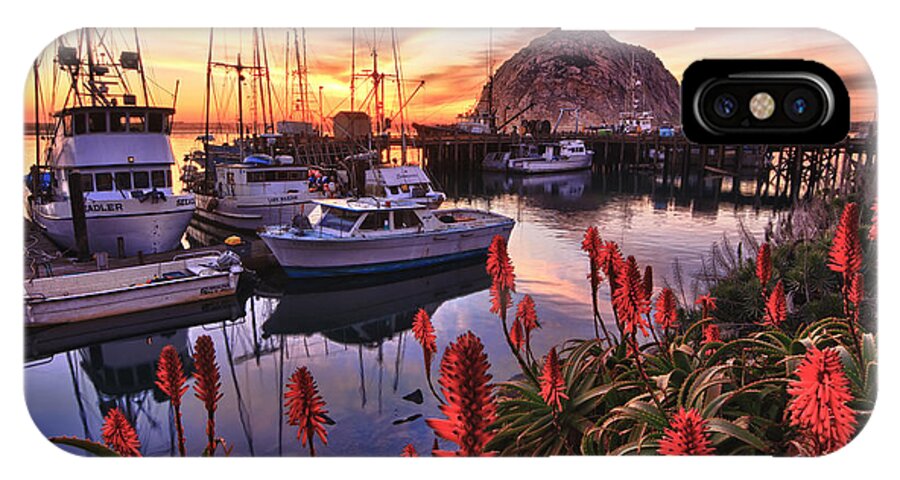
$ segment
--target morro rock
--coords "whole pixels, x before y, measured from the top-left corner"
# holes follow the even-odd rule
[[[522,120],[548,120],[554,124],[562,108],[579,108],[580,127],[617,123],[620,112],[632,111],[632,71],[640,84],[633,90],[638,101],[637,110],[652,112],[657,121],[677,122],[679,115],[679,84],[652,51],[638,46],[619,42],[603,31],[570,31],[554,30],[532,41],[500,66],[494,74],[492,95],[487,84],[482,91],[477,110],[487,113],[489,97],[499,125],[533,102],[534,106],[509,125],[521,125]],[[567,114],[561,123],[560,129],[571,129],[574,124],[573,116]]]

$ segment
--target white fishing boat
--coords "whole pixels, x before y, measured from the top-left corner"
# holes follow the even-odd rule
[[[522,144],[516,145],[507,152],[492,152],[487,154],[483,160],[482,165],[483,170],[530,174],[543,173],[553,173],[585,169],[592,166],[594,152],[586,148],[583,140],[562,140],[558,142],[539,144]]]
[[[393,201],[375,198],[357,199],[340,199],[316,201],[318,207],[306,222],[302,217],[292,226],[269,227],[260,236],[289,276],[297,278],[344,276],[398,271],[434,265],[483,255],[496,235],[508,238],[515,221],[504,216],[485,211],[470,209],[455,209],[433,210],[412,201]]]
[[[307,215],[312,208],[311,201],[335,196],[339,193],[336,179],[320,170],[297,164],[289,157],[271,157],[261,154],[248,156],[241,164],[219,164],[214,166],[215,182],[211,190],[198,189],[196,194],[197,202],[196,216],[201,220],[239,231],[255,231],[265,226],[290,223],[296,215]]]
[[[123,52],[117,61],[107,52],[108,47],[92,44],[90,29],[80,34],[78,47],[58,46],[56,64],[67,72],[71,82],[66,104],[54,113],[55,121],[53,136],[42,157],[37,158],[26,181],[28,187],[27,210],[30,217],[55,243],[65,249],[76,250],[78,246],[72,212],[72,191],[82,191],[87,243],[89,251],[131,256],[139,253],[159,253],[177,248],[195,208],[194,196],[181,190],[172,180],[175,163],[169,138],[175,108],[151,106],[145,82],[141,100],[129,90],[126,75],[137,77],[140,84],[145,78],[139,52]],[[81,177],[77,186],[69,180]]]
[[[431,180],[421,167],[412,165],[394,167],[379,167],[366,170],[366,190],[367,194],[393,201],[409,200],[423,205],[432,209],[437,209],[446,199],[446,195],[442,192],[435,190]]]
[[[242,268],[238,257],[229,251],[220,255],[216,254],[199,256],[187,254],[175,257],[172,261],[153,264],[54,277],[37,278],[25,281],[25,326],[37,326],[77,322],[131,313],[231,295],[235,293]]]

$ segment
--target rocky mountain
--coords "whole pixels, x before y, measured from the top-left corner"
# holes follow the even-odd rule
[[[579,108],[580,126],[617,123],[621,111],[631,110],[632,98],[632,60],[639,85],[635,90],[641,111],[651,110],[658,121],[676,122],[679,117],[679,84],[652,51],[641,47],[619,42],[603,31],[570,31],[554,30],[536,39],[501,65],[494,74],[492,101],[498,125],[534,101],[536,105],[509,125],[521,125],[522,120],[548,120],[554,124],[562,108]],[[477,109],[481,112],[488,112],[489,89],[487,84],[482,91]],[[573,116],[567,114],[559,128],[571,128],[574,124]]]

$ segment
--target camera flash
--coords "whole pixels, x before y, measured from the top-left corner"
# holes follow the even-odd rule
[[[759,120],[765,120],[769,118],[774,114],[775,108],[775,102],[773,97],[769,94],[765,92],[759,92],[751,98],[749,106],[751,112],[754,117]]]

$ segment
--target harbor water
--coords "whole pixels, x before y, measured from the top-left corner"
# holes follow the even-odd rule
[[[333,425],[328,426],[328,445],[315,446],[319,456],[398,455],[409,442],[420,452],[430,451],[434,436],[424,419],[440,416],[436,400],[428,393],[421,350],[410,330],[414,313],[422,307],[432,316],[440,355],[447,344],[470,329],[484,341],[494,381],[508,380],[518,369],[504,339],[499,319],[489,312],[488,280],[481,261],[367,281],[315,284],[286,281],[276,270],[258,272],[259,281],[234,298],[175,308],[131,318],[132,329],[121,333],[116,326],[86,332],[75,329],[62,339],[33,336],[31,347],[57,352],[30,362],[25,370],[26,403],[37,426],[45,436],[67,435],[99,440],[103,416],[110,406],[119,406],[135,423],[144,455],[169,455],[177,452],[169,405],[154,384],[156,360],[162,347],[171,344],[188,360],[196,337],[209,334],[215,342],[224,394],[216,413],[216,430],[236,455],[277,456],[307,455],[308,450],[300,446],[295,428],[285,424],[284,385],[295,368],[307,365],[316,380]],[[587,258],[580,248],[583,230],[595,224],[604,239],[617,241],[626,255],[634,255],[641,266],[652,265],[657,289],[674,282],[673,265],[677,260],[683,268],[687,300],[691,302],[690,284],[711,246],[726,237],[737,246],[742,228],[759,239],[775,212],[734,201],[743,186],[726,184],[720,179],[680,179],[677,188],[649,174],[606,174],[585,171],[545,176],[519,177],[477,172],[459,177],[435,175],[448,200],[445,205],[489,209],[517,220],[508,245],[516,276],[515,302],[527,293],[534,298],[541,329],[531,335],[535,356],[568,339],[593,337]],[[191,390],[184,397],[182,411],[189,455],[198,455],[206,443],[206,413]],[[194,135],[173,135],[176,160],[192,148]],[[604,318],[612,319],[605,285],[601,291]],[[431,369],[438,378],[439,355]],[[136,325],[152,325],[143,331]]]

